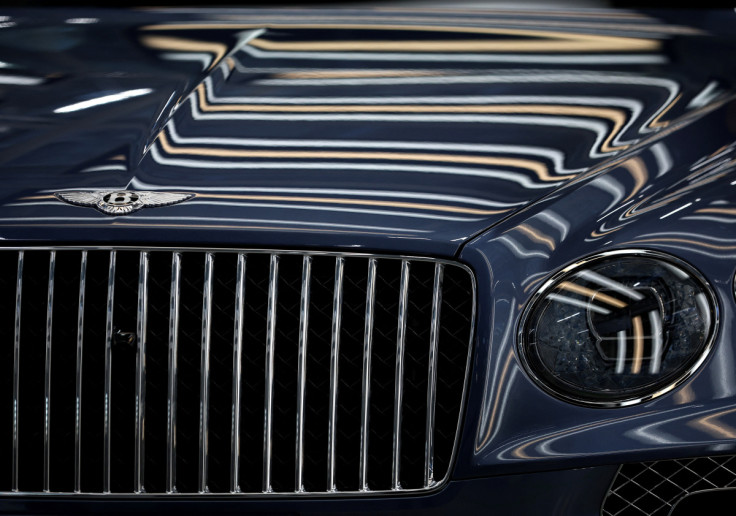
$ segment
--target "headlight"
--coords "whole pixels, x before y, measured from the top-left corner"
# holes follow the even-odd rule
[[[520,356],[534,379],[546,390],[569,401],[588,405],[609,406],[629,405],[650,399],[669,391],[693,373],[704,360],[711,346],[717,323],[717,307],[713,293],[703,278],[689,266],[667,255],[648,251],[613,251],[591,258],[567,267],[544,284],[533,297],[523,315],[520,330]]]

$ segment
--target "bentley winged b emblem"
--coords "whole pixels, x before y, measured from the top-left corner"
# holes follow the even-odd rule
[[[67,203],[78,206],[92,207],[105,214],[114,216],[121,215],[127,215],[146,207],[157,207],[175,204],[185,201],[194,197],[194,193],[153,191],[141,191],[122,190],[118,191],[71,191],[57,192],[53,195],[58,199]]]

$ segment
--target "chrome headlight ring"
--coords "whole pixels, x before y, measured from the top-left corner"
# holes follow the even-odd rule
[[[526,305],[519,323],[518,350],[522,364],[536,384],[549,393],[571,403],[595,407],[621,407],[645,402],[669,392],[689,378],[704,362],[712,349],[717,331],[719,314],[716,296],[706,279],[695,269],[684,261],[662,252],[637,249],[625,249],[599,253],[571,264],[554,274],[539,288]]]

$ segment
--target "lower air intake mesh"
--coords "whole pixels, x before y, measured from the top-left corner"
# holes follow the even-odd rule
[[[465,266],[427,259],[253,251],[138,249],[30,249],[0,252],[0,493],[110,493],[114,494],[189,493],[357,493],[430,489],[447,477],[455,445],[465,389],[474,311],[473,277]]]
[[[736,455],[728,455],[626,464],[621,466],[603,503],[602,516],[667,516],[680,498],[698,491],[736,486]]]

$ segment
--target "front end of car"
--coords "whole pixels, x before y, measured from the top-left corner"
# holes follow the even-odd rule
[[[0,514],[160,513],[297,514],[549,514],[590,515],[675,514],[698,496],[727,495],[736,483],[736,368],[731,333],[734,306],[735,114],[731,31],[719,12],[684,21],[679,13],[410,9],[386,7],[367,10],[12,10],[0,25],[0,157],[5,182],[0,197],[0,424]]]

